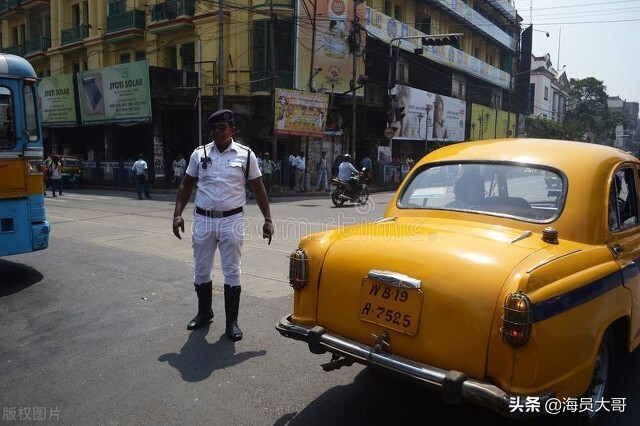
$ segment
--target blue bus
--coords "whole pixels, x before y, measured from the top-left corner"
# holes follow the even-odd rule
[[[43,146],[37,90],[38,79],[34,69],[28,61],[21,57],[9,54],[0,53],[0,256],[4,256],[41,250],[48,247],[50,225],[46,218],[44,198],[43,159]]]

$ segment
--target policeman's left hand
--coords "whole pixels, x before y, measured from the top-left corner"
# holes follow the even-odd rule
[[[182,239],[180,232],[184,233],[184,219],[181,217],[179,217],[173,220],[173,231],[174,235],[179,239]]]
[[[267,239],[268,237],[268,245],[270,245],[274,231],[273,224],[269,222],[265,222],[263,226],[263,239]]]

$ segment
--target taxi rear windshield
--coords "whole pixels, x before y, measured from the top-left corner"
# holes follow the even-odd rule
[[[560,172],[552,169],[517,163],[456,163],[452,164],[427,165],[413,175],[398,201],[398,208],[452,210],[511,217],[519,220],[535,222],[548,222],[554,220],[562,209],[566,185]]]

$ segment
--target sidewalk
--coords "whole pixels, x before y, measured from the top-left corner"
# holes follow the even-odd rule
[[[331,192],[317,191],[315,189],[303,192],[297,192],[296,190],[275,188],[270,195],[271,198],[286,197],[331,197]],[[84,189],[94,188],[98,189],[115,190],[135,193],[136,191],[135,187],[85,183],[84,185]],[[159,186],[157,187],[151,186],[150,191],[151,194],[177,194],[177,188],[169,186]],[[370,193],[381,192],[395,192],[397,187],[374,185],[368,185],[367,187]]]

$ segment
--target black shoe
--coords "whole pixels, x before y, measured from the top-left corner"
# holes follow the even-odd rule
[[[225,285],[224,288],[225,303],[226,325],[225,331],[228,338],[233,341],[238,341],[243,338],[243,334],[237,322],[241,290],[241,286],[233,286]]]
[[[211,306],[212,298],[212,282],[210,281],[206,283],[198,285],[194,285],[198,298],[198,314],[187,324],[187,330],[194,330],[205,326],[213,320],[214,316]]]

